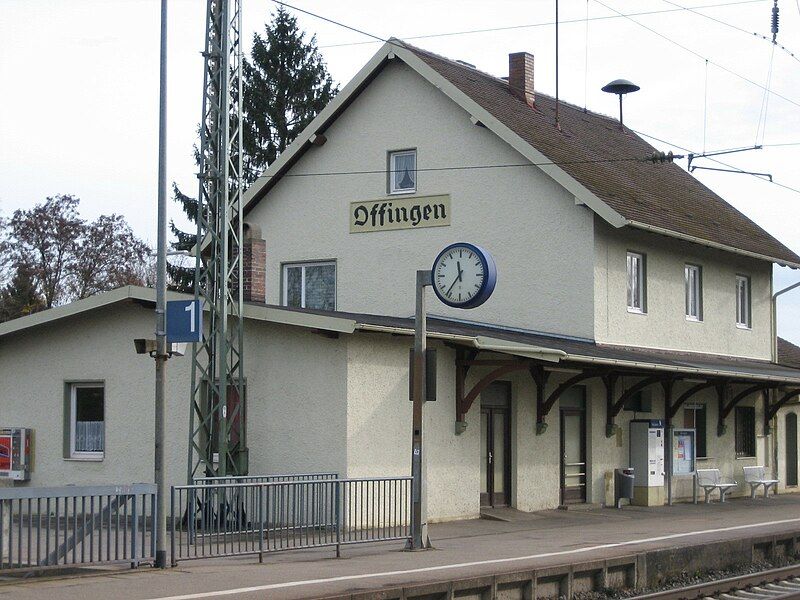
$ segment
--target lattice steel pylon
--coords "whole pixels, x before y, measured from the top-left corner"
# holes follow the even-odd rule
[[[241,0],[207,0],[202,118],[200,126],[200,159],[195,278],[195,297],[205,309],[204,335],[201,342],[193,345],[188,460],[188,484],[197,476],[221,476],[243,474],[246,470],[246,441],[244,437],[244,388],[243,305],[242,218],[242,105]]]

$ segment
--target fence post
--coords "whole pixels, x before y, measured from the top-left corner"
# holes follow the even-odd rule
[[[175,487],[171,485],[170,490],[170,564],[174,568],[177,564],[175,553],[175,538],[176,534],[175,525]]]
[[[258,487],[258,512],[259,534],[259,563],[263,563],[264,551],[264,487],[261,483]]]
[[[139,562],[137,554],[138,519],[137,504],[137,498],[135,492],[132,496],[132,518],[133,520],[132,525],[131,548],[131,568],[136,568],[139,566]]]
[[[11,526],[11,500],[8,501],[0,499],[0,570],[2,570],[4,562],[8,561],[10,568]],[[49,520],[49,512],[48,517]]]
[[[342,531],[341,506],[341,482],[335,479],[334,484],[335,490],[335,505],[334,509],[335,513],[336,539],[336,557],[338,558],[342,555],[340,554]]]

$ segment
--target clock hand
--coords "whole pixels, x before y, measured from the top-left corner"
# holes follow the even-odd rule
[[[457,261],[458,275],[458,279],[459,281],[463,281],[463,271],[461,268],[460,263],[461,262]]]
[[[459,280],[461,278],[457,277],[448,289],[445,295],[449,296],[450,293],[454,286]]]

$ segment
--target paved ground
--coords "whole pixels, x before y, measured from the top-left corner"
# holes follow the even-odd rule
[[[100,598],[128,600],[183,600],[225,597],[240,600],[270,599],[281,600],[317,597],[321,595],[511,571],[636,553],[642,550],[800,529],[800,495],[785,495],[763,500],[737,499],[722,505],[685,504],[658,508],[626,507],[622,510],[602,509],[591,511],[544,511],[513,522],[478,520],[432,525],[430,534],[436,549],[425,552],[404,552],[398,543],[344,547],[342,558],[336,559],[330,549],[268,555],[262,565],[254,557],[181,563],[177,568],[159,572],[146,566],[136,571],[118,570],[83,577],[55,578],[0,583],[0,600],[24,600],[44,598],[48,600],[77,600]]]

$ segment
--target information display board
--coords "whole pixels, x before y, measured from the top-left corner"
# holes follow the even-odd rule
[[[696,431],[693,429],[673,429],[672,446],[672,471],[673,475],[691,475],[695,472],[696,452]]]

